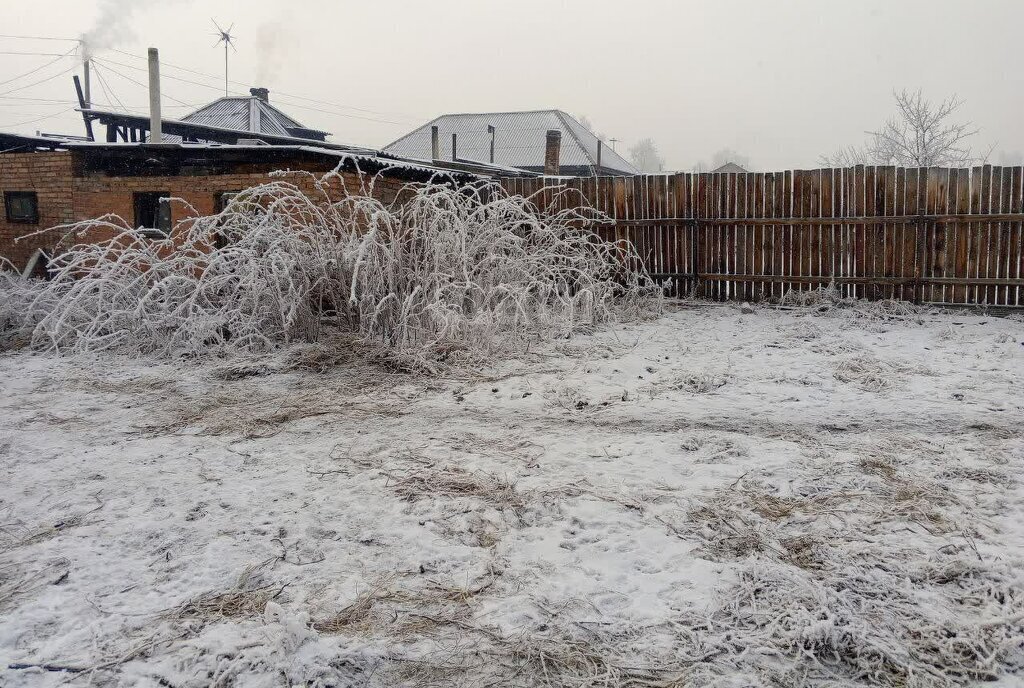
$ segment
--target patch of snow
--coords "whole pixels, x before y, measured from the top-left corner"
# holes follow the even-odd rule
[[[1022,465],[1024,461],[1024,335],[1020,320],[954,312],[856,313],[759,307],[753,318],[730,306],[684,304],[655,322],[612,326],[540,347],[487,369],[452,371],[445,377],[403,375],[355,358],[318,372],[294,368],[295,350],[253,358],[253,366],[175,363],[101,355],[58,358],[24,352],[0,356],[0,608],[0,684],[14,688],[71,684],[207,686],[346,685],[667,685],[967,685],[988,677],[1008,686],[1022,666]]]

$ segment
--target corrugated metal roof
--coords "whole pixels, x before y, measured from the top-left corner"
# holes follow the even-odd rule
[[[597,163],[598,138],[569,115],[559,110],[443,115],[384,147],[385,152],[405,157],[427,159],[431,157],[431,126],[437,126],[439,130],[441,159],[450,160],[452,156],[451,134],[457,134],[457,158],[489,163],[491,135],[487,132],[488,124],[495,127],[495,165],[537,170],[543,169],[546,135],[546,131],[556,129],[562,132],[560,159],[561,166],[595,167]],[[601,167],[628,174],[637,174],[636,168],[605,144],[602,148]]]
[[[182,118],[183,122],[265,134],[284,136],[293,136],[292,129],[307,129],[305,126],[285,114],[259,97],[223,97]],[[324,135],[329,133],[310,129]]]

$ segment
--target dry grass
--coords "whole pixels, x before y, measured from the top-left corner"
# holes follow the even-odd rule
[[[907,434],[889,434],[852,444],[836,439],[827,443],[851,458],[843,461],[836,452],[826,452],[805,466],[800,480],[788,484],[784,493],[770,481],[756,477],[743,478],[698,500],[683,521],[665,521],[677,535],[697,539],[706,558],[737,562],[739,579],[724,588],[716,609],[709,615],[695,615],[680,623],[690,638],[715,656],[708,664],[688,669],[685,676],[696,685],[712,684],[734,675],[751,676],[751,685],[876,685],[896,688],[973,685],[1024,665],[1017,649],[1024,646],[1024,590],[1012,563],[982,558],[974,543],[985,536],[973,530],[984,523],[979,504],[960,499],[962,481],[973,475],[990,488],[1004,488],[1000,470],[961,465],[937,442]],[[746,653],[751,646],[784,661],[765,663]]]
[[[880,392],[888,390],[902,383],[908,375],[929,375],[934,374],[926,368],[897,361],[881,360],[869,352],[863,351],[840,360],[835,366],[833,376],[841,382],[854,384],[867,391]]]
[[[495,583],[497,574],[493,572],[474,586],[461,586],[431,580],[424,586],[400,587],[396,576],[389,576],[359,593],[354,600],[340,610],[313,621],[313,627],[321,633],[370,635],[384,638],[399,639],[411,636],[442,635],[448,632],[460,632],[467,627],[477,598],[487,592]]]
[[[259,584],[258,573],[263,566],[248,567],[239,577],[234,587],[228,590],[204,593],[185,602],[162,615],[164,619],[175,620],[195,619],[205,623],[217,622],[224,619],[257,618],[263,615],[267,607],[267,603],[280,597],[288,584]]]
[[[434,466],[403,472],[388,473],[389,485],[402,498],[411,501],[428,498],[454,498],[469,497],[500,510],[505,510],[520,514],[528,503],[528,495],[518,490],[515,483],[507,478],[489,473],[468,471],[456,465],[448,465],[439,468]]]

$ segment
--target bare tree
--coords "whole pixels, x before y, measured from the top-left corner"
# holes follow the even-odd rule
[[[978,155],[969,143],[979,130],[970,122],[958,122],[953,119],[963,102],[954,95],[938,103],[925,99],[920,90],[914,92],[904,91],[894,92],[898,113],[887,121],[879,130],[866,132],[869,140],[861,147],[853,146],[819,157],[819,163],[830,166],[846,166],[860,164],[893,165],[911,167],[943,166],[960,168],[985,159],[989,153]]]
[[[605,133],[597,131],[591,120],[585,115],[578,116],[578,122],[587,130],[596,136],[600,141],[606,141]]]
[[[870,158],[867,148],[863,147],[850,146],[850,147],[838,149],[832,153],[819,156],[818,161],[821,166],[826,167],[849,167],[857,165],[875,164]]]
[[[634,166],[643,171],[655,172],[662,171],[665,161],[658,153],[656,145],[653,139],[648,137],[637,142],[634,146],[630,147],[629,152],[630,159]]]

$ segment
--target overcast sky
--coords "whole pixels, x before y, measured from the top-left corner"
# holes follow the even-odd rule
[[[920,88],[934,100],[956,93],[965,101],[961,114],[979,126],[978,147],[996,146],[995,162],[1019,158],[1024,148],[1024,71],[1020,67],[1023,0],[700,0],[358,0],[120,0],[0,0],[0,33],[71,38],[93,32],[99,64],[114,103],[145,109],[145,90],[125,77],[145,82],[144,57],[147,46],[159,47],[164,67],[165,116],[172,117],[218,97],[218,79],[223,79],[223,52],[214,47],[212,18],[235,29],[238,51],[230,55],[233,91],[257,84],[271,89],[271,101],[307,126],[333,131],[333,141],[380,147],[441,113],[558,108],[588,119],[623,151],[643,136],[654,137],[669,169],[687,169],[727,147],[748,156],[755,170],[813,167],[819,154],[859,142],[892,112],[892,89]],[[4,54],[0,56],[0,131],[84,133],[74,107],[71,73],[45,80],[73,66],[70,56],[25,78],[2,83],[55,58]],[[64,53],[73,43],[0,38],[0,52]],[[175,69],[170,64],[215,76],[209,79]],[[94,100],[108,99],[94,80]],[[205,83],[211,87],[170,80],[172,76]],[[56,99],[57,103],[13,99]]]

